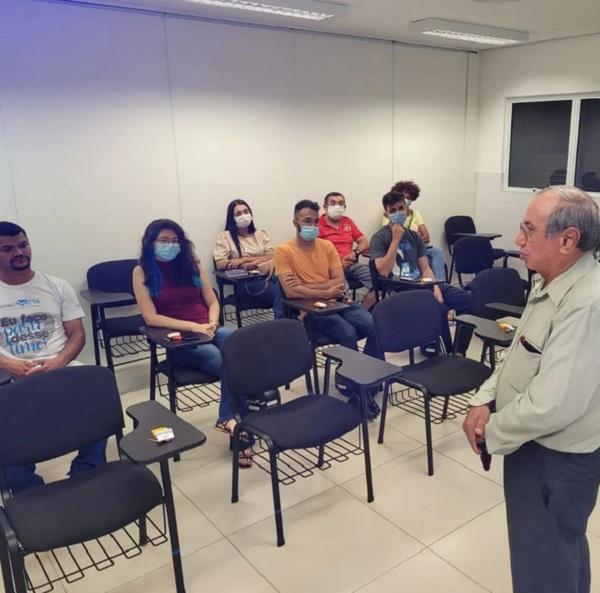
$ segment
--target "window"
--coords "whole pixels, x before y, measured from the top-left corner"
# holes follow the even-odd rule
[[[549,185],[571,184],[592,192],[600,192],[600,97],[538,100],[512,100],[510,107],[510,119],[507,188],[540,188]]]

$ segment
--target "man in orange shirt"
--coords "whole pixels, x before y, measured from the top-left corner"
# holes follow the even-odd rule
[[[289,298],[308,298],[316,300],[329,300],[343,297],[345,293],[345,281],[343,269],[338,253],[331,242],[319,238],[319,207],[317,203],[309,200],[302,200],[295,205],[293,223],[296,229],[297,237],[277,247],[275,253],[275,269],[285,294]],[[360,304],[352,303],[347,309],[337,314],[311,317],[311,323],[314,330],[327,336],[341,345],[357,350],[357,341],[362,338],[367,338],[363,353],[382,359],[376,343],[375,330],[371,315]]]
[[[329,192],[324,199],[324,205],[325,213],[319,218],[319,236],[330,241],[336,249],[340,257],[346,280],[354,280],[358,282],[369,290],[362,303],[367,310],[375,304],[375,297],[372,285],[370,270],[367,264],[358,263],[358,256],[369,251],[369,242],[351,218],[344,215],[346,208],[345,197],[338,192]]]

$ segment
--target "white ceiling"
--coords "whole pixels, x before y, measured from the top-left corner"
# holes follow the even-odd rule
[[[449,47],[457,47],[457,43],[446,40],[435,41],[429,37],[409,32],[408,23],[419,19],[438,18],[519,30],[529,32],[531,42],[600,32],[600,0],[334,0],[348,6],[349,10],[344,16],[319,22],[249,12],[240,10],[206,7],[187,0],[84,0],[88,3],[137,8],[154,11],[195,16],[331,32]],[[462,47],[478,47],[463,42]],[[61,0],[65,2],[76,2],[80,0]],[[275,5],[277,0],[267,0]]]

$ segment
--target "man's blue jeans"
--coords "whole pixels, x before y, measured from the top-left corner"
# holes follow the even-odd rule
[[[72,461],[69,473],[70,478],[77,475],[106,463],[106,439],[79,448],[78,454]],[[7,483],[8,487],[14,495],[23,490],[43,484],[44,480],[36,473],[36,466],[34,463],[6,467]]]
[[[377,347],[374,324],[370,313],[357,303],[353,303],[348,309],[338,314],[326,315],[311,315],[310,322],[313,330],[320,333],[324,334],[335,342],[354,350],[358,349],[357,340],[366,338],[364,353],[380,359],[384,358]]]

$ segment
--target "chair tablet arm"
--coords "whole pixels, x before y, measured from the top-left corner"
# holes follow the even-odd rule
[[[108,292],[96,290],[81,290],[80,294],[90,305],[105,306],[110,307],[132,305],[136,304],[136,300],[132,294],[124,292]]]
[[[495,302],[490,303],[486,303],[485,306],[486,308],[503,313],[507,313],[513,316],[517,317],[521,317],[524,311],[524,307],[505,303]]]
[[[362,387],[368,387],[399,376],[402,369],[398,366],[364,354],[343,346],[336,345],[325,349],[322,354],[326,359],[331,359],[340,363],[340,367],[336,371],[339,376],[345,379],[349,380]]]
[[[180,453],[202,445],[206,440],[206,435],[187,422],[181,419],[156,401],[147,401],[129,407],[126,411],[127,415],[133,419],[135,424],[134,430],[123,437],[119,444],[120,450],[133,462],[146,465],[151,463],[164,461]],[[164,443],[157,443],[152,440],[151,430],[158,427],[168,427],[173,429],[175,437],[172,441]]]
[[[12,378],[9,372],[5,369],[0,369],[0,386],[6,385],[12,381]]]

